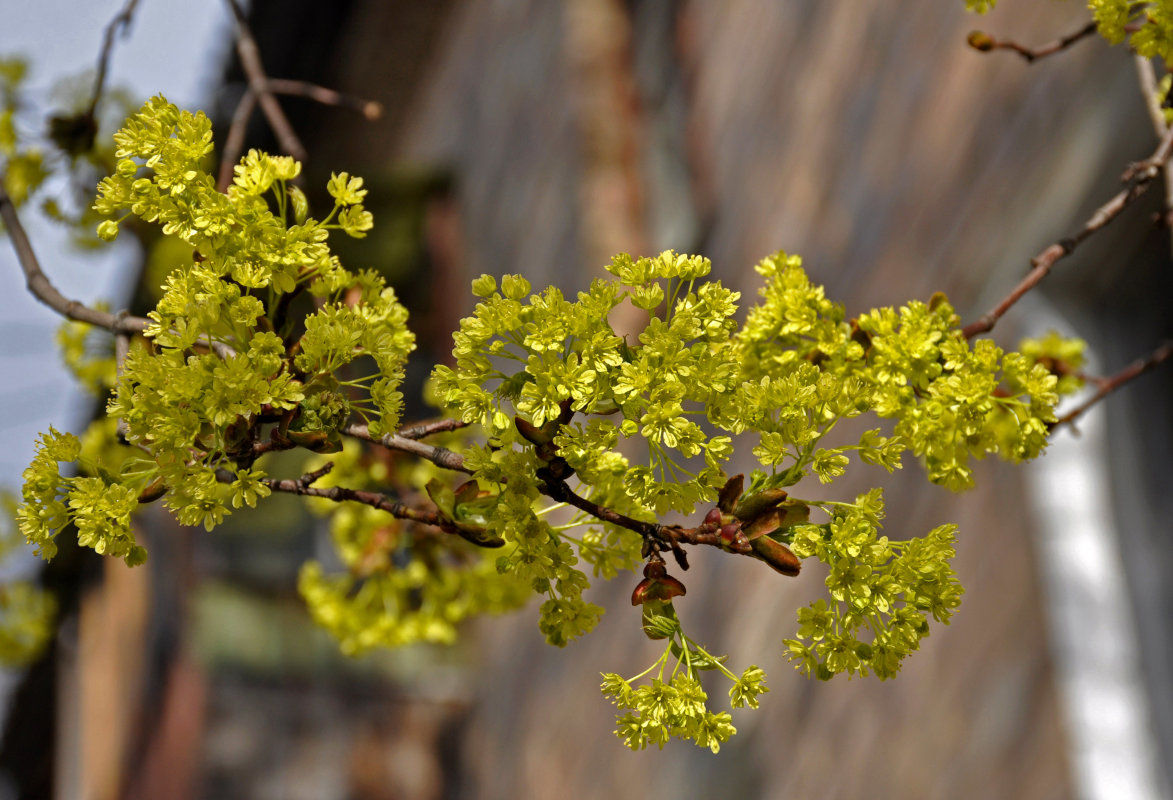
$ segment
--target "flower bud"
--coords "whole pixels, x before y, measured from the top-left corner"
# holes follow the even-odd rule
[[[742,494],[744,483],[744,474],[738,474],[728,479],[726,483],[719,492],[718,503],[718,508],[725,513],[732,513],[738,498]]]
[[[677,579],[667,575],[665,565],[660,561],[651,561],[645,566],[644,573],[645,577],[637,585],[633,591],[631,601],[633,606],[655,602],[666,602],[677,596],[682,596],[686,594],[686,590],[683,584]]]
[[[656,579],[663,578],[666,574],[666,567],[662,561],[649,561],[645,566],[643,572],[644,578]]]
[[[741,497],[735,506],[733,513],[743,521],[751,520],[766,511],[773,508],[786,499],[788,495],[785,489],[779,488],[761,490]]]
[[[163,478],[159,477],[141,491],[137,499],[139,504],[144,504],[152,502],[158,499],[164,495],[168,488]]]
[[[528,441],[536,445],[541,445],[549,442],[551,438],[545,435],[542,429],[534,425],[520,416],[515,416],[514,421],[518,432]]]
[[[797,576],[801,568],[801,562],[787,546],[767,536],[763,536],[750,541],[754,556],[763,561],[780,573],[790,576]]]
[[[994,49],[995,43],[993,37],[983,31],[975,30],[968,35],[967,40],[969,46],[981,52],[988,52]]]
[[[491,533],[483,526],[470,522],[461,521],[454,524],[456,533],[462,538],[474,545],[486,548],[498,548],[504,546],[505,540]]]
[[[666,602],[651,601],[643,605],[642,628],[645,634],[649,639],[656,640],[668,639],[679,631],[679,624],[670,601]]]

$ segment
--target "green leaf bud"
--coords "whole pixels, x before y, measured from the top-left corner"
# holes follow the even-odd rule
[[[787,546],[767,536],[763,536],[749,540],[754,556],[763,561],[776,571],[787,576],[797,576],[801,569],[801,562]]]
[[[308,201],[304,192],[298,186],[291,186],[286,190],[293,209],[295,222],[300,225],[305,223],[308,215]]]

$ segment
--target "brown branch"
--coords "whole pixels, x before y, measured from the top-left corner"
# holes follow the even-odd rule
[[[247,23],[247,18],[237,0],[226,0],[235,19],[237,31],[236,48],[250,88],[255,94],[263,112],[279,143],[286,153],[301,162],[307,161],[307,152],[282,109],[270,87],[270,81],[264,70],[258,45]]]
[[[402,428],[397,432],[398,436],[406,439],[419,440],[438,433],[454,431],[467,427],[470,423],[455,419],[447,418],[418,423]]]
[[[1065,50],[1077,42],[1094,34],[1098,28],[1093,20],[1079,29],[1042,45],[1033,48],[1027,47],[1011,40],[1003,39],[999,40],[987,33],[980,31],[972,31],[967,38],[968,45],[981,52],[989,52],[1000,49],[1012,51],[1023,57],[1029,63]]]
[[[540,491],[555,501],[568,504],[600,520],[635,532],[644,539],[645,556],[661,551],[671,551],[683,570],[689,567],[682,545],[707,545],[745,555],[753,555],[753,548],[745,537],[731,543],[722,539],[719,531],[704,527],[684,528],[637,520],[579,495],[570,488],[563,475],[572,474],[561,458],[554,456],[554,461],[537,471]],[[316,489],[310,485],[333,466],[329,464],[296,480],[281,481],[270,479],[264,481],[272,490],[342,501],[356,501],[387,511],[395,516],[438,527],[449,533],[460,533],[437,511],[419,511],[392,500],[387,495],[344,488]],[[462,456],[446,448],[430,446],[417,441],[408,435],[425,435],[443,430],[454,430],[467,425],[455,420],[438,420],[405,428],[398,433],[374,438],[366,425],[349,425],[341,431],[347,435],[426,459],[440,467],[472,474],[464,465]],[[573,413],[566,403],[563,414],[563,424]]]
[[[367,425],[354,424],[346,426],[342,431],[343,434],[380,445],[389,449],[407,453],[425,459],[442,468],[465,473],[472,474],[471,470],[464,465],[463,456],[447,448],[432,446],[398,434],[386,434],[380,437],[372,436]]]
[[[333,461],[319,469],[294,479],[279,479],[265,478],[260,481],[272,491],[327,499],[336,502],[357,502],[386,512],[398,518],[411,520],[423,524],[436,526],[446,530],[446,523],[437,510],[423,510],[410,507],[382,493],[352,489],[344,487],[316,488],[311,485],[333,469]],[[237,479],[231,470],[220,469],[215,472],[219,483],[231,483]]]
[[[697,528],[683,528],[636,520],[607,507],[598,504],[575,493],[563,479],[556,478],[546,467],[538,471],[538,476],[542,483],[541,491],[552,499],[569,504],[601,520],[627,529],[639,534],[645,541],[645,547],[652,550],[672,550],[682,568],[687,569],[688,565],[681,544],[712,546],[750,556],[752,548],[747,541],[731,544],[723,543],[718,531],[703,531]]]
[[[234,112],[223,146],[216,188],[221,193],[226,192],[233,176],[234,167],[243,149],[248,122],[256,106],[257,94],[250,88],[246,88]]]
[[[1158,86],[1153,65],[1150,59],[1136,54],[1134,60],[1141,91],[1154,131],[1158,139],[1163,138],[1167,129],[1164,113],[1157,99]]]
[[[27,288],[36,298],[66,318],[95,325],[115,333],[140,333],[153,323],[145,318],[106,312],[91,308],[76,300],[69,299],[60,293],[44,273],[22,225],[13,202],[0,181],[0,216],[6,226],[19,262],[26,279]]]
[[[1123,210],[1145,192],[1169,159],[1173,141],[1173,128],[1170,128],[1150,158],[1129,167],[1123,176],[1128,185],[1095,211],[1074,235],[1050,245],[1031,260],[1031,269],[1026,276],[1008,295],[986,314],[962,329],[967,340],[990,331],[1001,317],[1022,297],[1044,279],[1058,261],[1072,253],[1079,244],[1114,220]]]
[[[308,489],[312,484],[332,471],[335,465],[332,461],[326,463],[320,468],[304,474],[294,481],[304,489]]]
[[[1093,396],[1051,424],[1051,429],[1067,424],[1071,424],[1091,407],[1116,390],[1173,357],[1173,341],[1166,341],[1147,357],[1139,359],[1110,377],[1096,381],[1098,389]]]
[[[120,382],[124,369],[124,362],[129,353],[131,335],[123,332],[114,333],[115,345],[115,359],[116,383]],[[116,436],[120,442],[126,443],[129,429],[125,418],[119,417],[116,423]],[[118,316],[125,316],[125,311]]]
[[[361,114],[369,121],[377,120],[383,115],[383,104],[344,93],[304,81],[287,79],[270,78],[267,83],[271,91],[277,95],[298,96],[307,98],[321,104],[349,109]]]
[[[344,487],[319,488],[303,485],[301,478],[280,480],[263,478],[262,482],[273,491],[289,493],[304,496],[318,497],[336,502],[357,502],[383,511],[397,518],[411,520],[417,523],[436,526],[443,529],[445,521],[436,510],[423,510],[410,507],[381,493],[352,489]]]
[[[126,4],[118,14],[109,22],[105,30],[102,48],[100,52],[92,98],[86,116],[92,121],[95,117],[97,106],[104,91],[110,57],[112,52],[115,35],[120,31],[125,33],[131,24],[138,0],[128,0]]]
[[[70,300],[62,295],[43,272],[11,199],[0,180],[0,216],[8,230],[19,263],[25,275],[27,288],[33,296],[61,315],[72,320],[90,324],[110,331],[115,334],[127,334],[142,333],[155,323],[150,319],[130,315],[126,312],[110,313],[89,307],[77,300]],[[221,342],[212,341],[202,344],[221,358],[226,360],[236,355],[235,349]]]
[[[304,81],[266,78],[268,89],[274,94],[306,97],[322,104],[352,109],[360,113],[369,120],[379,119],[383,112],[382,104],[342,93]],[[248,122],[256,107],[258,95],[251,86],[245,88],[234,112],[224,143],[217,183],[217,191],[225,192],[232,179],[233,169],[243,149]]]
[[[1164,110],[1157,98],[1158,88],[1154,67],[1151,60],[1137,54],[1134,58],[1140,90],[1156,137],[1161,140],[1168,131]],[[1166,227],[1170,227],[1173,236],[1173,189],[1173,183],[1170,179],[1167,163],[1163,168],[1165,196],[1163,222]]]
[[[552,499],[569,504],[603,521],[629,529],[641,535],[652,550],[672,550],[682,568],[687,569],[687,562],[681,544],[723,546],[718,533],[662,525],[636,520],[578,495],[569,486],[549,465],[538,472],[542,492]],[[403,434],[418,432],[420,428],[430,429],[438,423],[424,423],[394,434],[372,437],[366,425],[350,425],[343,429],[344,434],[426,459],[440,467],[472,474],[464,465],[461,455],[445,448],[427,445]],[[563,423],[573,414],[567,402],[563,414]],[[743,554],[748,554],[750,550],[747,544]],[[450,422],[442,420],[440,424]]]
[[[268,441],[260,441],[252,443],[251,454],[254,459],[270,452],[278,452],[293,449],[299,446],[287,439],[283,439],[279,437],[274,433]]]

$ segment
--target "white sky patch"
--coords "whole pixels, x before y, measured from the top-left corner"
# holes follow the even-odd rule
[[[0,373],[6,377],[0,388],[0,488],[19,490],[21,473],[31,459],[36,434],[50,427],[78,432],[93,403],[64,371],[53,337],[62,318],[30,296],[7,236],[0,239],[0,342]],[[127,36],[116,36],[106,84],[108,89],[125,88],[142,100],[159,93],[182,107],[194,109],[205,103],[219,76],[225,52],[232,46],[232,28],[224,2],[183,3],[176,0],[140,0]],[[61,78],[74,77],[95,69],[108,22],[124,7],[124,0],[38,0],[7,4],[0,30],[0,58],[23,56],[31,66],[25,94],[36,112],[47,113],[49,91]],[[27,207],[20,214],[43,270],[65,296],[89,303],[102,298],[118,303],[128,293],[129,266],[138,259],[129,241],[91,253],[80,253],[69,245],[59,226]],[[39,116],[25,118],[26,124],[44,124]],[[110,136],[114,131],[101,129],[99,136]]]
[[[37,433],[52,427],[80,433],[94,402],[64,369],[53,336],[63,319],[28,294],[22,272],[6,235],[0,241],[0,367],[0,489],[19,492],[22,472],[32,458]],[[224,2],[183,3],[178,0],[140,0],[128,35],[116,37],[106,81],[107,89],[125,88],[142,100],[159,93],[182,107],[194,109],[205,103],[219,77],[225,53],[232,43],[231,22]],[[49,91],[62,79],[95,70],[108,22],[122,9],[125,0],[26,0],[6,3],[0,30],[0,58],[23,56],[30,66],[25,95],[35,111],[49,113]],[[80,253],[70,246],[60,227],[26,205],[20,216],[43,269],[64,296],[89,303],[104,298],[117,304],[129,293],[130,267],[137,259],[134,243],[125,240],[94,253]],[[4,579],[33,572],[39,562],[28,549],[26,556],[9,558],[2,566]],[[0,672],[0,717],[4,712],[16,673]],[[112,130],[99,130],[99,136],[112,136]]]

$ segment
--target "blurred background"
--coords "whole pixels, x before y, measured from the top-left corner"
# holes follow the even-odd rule
[[[50,566],[19,558],[9,575],[37,575],[60,596],[59,628],[41,660],[7,676],[0,798],[578,798],[646,796],[780,798],[1168,798],[1173,748],[1173,647],[1171,619],[1170,370],[1165,368],[1113,396],[1029,468],[982,462],[975,490],[961,497],[928,485],[916,464],[889,478],[861,468],[834,488],[846,496],[881,479],[888,503],[887,535],[905,539],[952,520],[962,526],[956,567],[968,593],[952,626],[936,630],[895,681],[808,682],[784,663],[780,641],[795,629],[794,610],[823,592],[816,569],[788,581],[749,561],[696,552],[681,615],[691,634],[739,664],[762,664],[772,687],[759,712],[734,715],[739,734],[716,756],[682,743],[633,755],[612,736],[613,710],[597,691],[600,671],[636,672],[657,656],[626,600],[630,581],[594,587],[589,599],[610,609],[596,633],[560,652],[537,633],[535,608],[472,625],[458,648],[413,648],[350,661],[309,620],[294,589],[299,564],[329,546],[319,521],[276,499],[206,535],[153,515],[142,520],[151,562],[134,571],[86,552],[65,553]],[[1031,66],[1009,53],[978,54],[964,44],[974,26],[1033,44],[1082,27],[1089,14],[1081,4],[1005,0],[988,18],[965,14],[962,0],[727,0],[446,0],[434,2],[253,2],[247,13],[269,76],[310,81],[383,104],[379,120],[293,97],[281,101],[308,150],[307,187],[323,187],[332,170],[365,176],[376,230],[341,252],[347,266],[383,270],[409,308],[420,345],[410,383],[451,352],[450,332],[471,307],[470,278],[513,271],[571,292],[585,288],[617,251],[650,254],[670,247],[711,257],[715,276],[753,302],[756,260],[780,248],[803,256],[808,273],[852,314],[945,291],[968,322],[1003,296],[1047,244],[1071,233],[1117,188],[1121,170],[1156,146],[1130,53],[1095,37]],[[1069,258],[995,330],[1001,346],[1052,328],[1088,339],[1095,373],[1109,374],[1171,336],[1169,234],[1151,224],[1161,202],[1155,191]],[[112,84],[210,112],[222,137],[245,89],[225,6],[142,0],[128,38],[114,49]],[[97,407],[53,368],[53,314],[27,297],[7,244],[0,253],[4,388],[0,390],[0,477],[16,490],[38,429],[82,429]],[[117,3],[56,1],[5,10],[0,50],[29,57],[38,90],[93,65]],[[70,250],[47,222],[32,219],[29,232],[49,274],[68,295],[142,303],[143,252],[126,244],[94,260]],[[279,149],[259,113],[248,130],[247,146]]]

